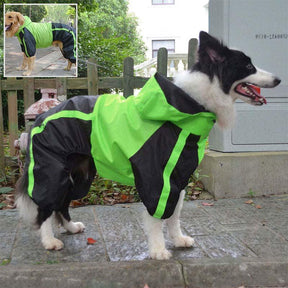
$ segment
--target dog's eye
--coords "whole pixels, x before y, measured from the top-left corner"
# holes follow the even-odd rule
[[[254,68],[254,66],[253,65],[249,63],[249,64],[246,65],[246,68],[249,70],[253,70]]]

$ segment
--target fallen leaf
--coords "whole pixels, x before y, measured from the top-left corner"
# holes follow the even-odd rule
[[[260,205],[256,205],[255,208],[260,209],[262,209],[262,206]]]
[[[214,206],[214,203],[210,203],[204,202],[203,201],[202,206]]]
[[[82,204],[81,201],[77,200],[73,200],[70,202],[70,206],[72,207],[76,207],[83,206],[83,202]]]
[[[129,195],[122,194],[121,196],[121,200],[124,201],[128,201],[129,199]]]
[[[244,203],[247,204],[253,204],[254,203],[253,200],[248,200]]]
[[[92,245],[96,243],[98,241],[92,238],[87,238],[87,243],[88,245]]]

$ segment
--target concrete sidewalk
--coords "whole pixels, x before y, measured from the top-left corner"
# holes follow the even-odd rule
[[[86,226],[84,234],[70,235],[60,228],[55,229],[57,235],[65,244],[63,251],[47,251],[42,248],[38,236],[19,221],[17,211],[13,210],[0,211],[0,264],[0,279],[1,287],[106,287],[156,288],[163,287],[255,287],[288,287],[288,195],[277,196],[253,199],[253,203],[246,204],[247,199],[209,201],[214,206],[204,206],[202,201],[185,202],[182,217],[184,232],[194,237],[196,243],[194,248],[180,249],[173,248],[171,242],[167,241],[167,246],[174,256],[168,261],[155,261],[149,259],[146,239],[141,221],[141,213],[143,209],[141,204],[106,206],[90,206],[71,209],[72,219],[83,222]],[[94,238],[97,242],[93,245],[87,245],[87,238]]]
[[[36,59],[34,68],[32,73],[30,77],[77,77],[77,69],[74,64],[69,72],[63,69],[67,66],[67,61],[61,53],[60,49],[56,47],[51,46],[47,48],[37,49],[36,54]],[[4,64],[5,77],[23,77],[23,71],[17,71],[16,67],[21,66],[23,59],[23,54],[20,47],[17,37],[7,38],[6,36],[5,41],[5,66]]]

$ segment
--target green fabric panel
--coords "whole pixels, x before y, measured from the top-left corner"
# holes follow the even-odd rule
[[[140,114],[142,119],[164,121],[169,121],[173,123],[184,130],[190,131],[191,134],[198,135],[204,137],[208,137],[209,133],[213,126],[216,119],[216,114],[209,112],[202,112],[195,114],[184,113],[178,110],[167,102],[166,98],[156,79],[153,76],[145,85],[135,99],[135,103]]]
[[[54,120],[56,120],[60,118],[76,118],[88,121],[92,119],[93,113],[91,113],[87,114],[79,111],[69,110],[65,110],[54,114],[48,117],[44,120],[40,126],[35,127],[31,130],[29,151],[30,161],[28,169],[28,194],[31,198],[32,196],[34,185],[34,176],[33,171],[35,163],[34,161],[33,148],[33,139],[34,135],[41,133],[45,128],[48,122]]]
[[[137,152],[150,136],[164,123],[160,121],[142,120],[137,110],[133,103],[138,96],[127,97],[127,99],[119,95],[106,95],[100,96],[95,105],[94,112],[97,116],[92,123],[92,133],[91,137],[92,153],[98,173],[103,177],[111,179],[127,185],[135,185],[134,176],[129,158]]]
[[[35,39],[36,43],[36,48],[45,48],[50,47],[53,41],[52,27],[52,23],[40,23],[32,22],[28,16],[24,16],[25,20],[24,24],[21,26],[16,35],[19,40],[18,34],[22,31],[24,27],[28,29],[31,32]]]
[[[135,103],[140,114],[143,119],[152,120],[165,121],[169,121],[174,123],[188,119],[192,115],[190,114],[182,113],[174,107],[168,103],[164,94],[155,77],[149,78],[149,80],[135,98]]]

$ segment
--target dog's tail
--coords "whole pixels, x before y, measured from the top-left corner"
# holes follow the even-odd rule
[[[37,224],[38,207],[29,196],[27,192],[28,184],[28,178],[27,172],[25,173],[24,171],[24,173],[18,180],[16,184],[16,192],[15,196],[16,200],[16,207],[18,208],[20,216],[25,222],[33,227],[33,228],[37,229],[40,227]]]

